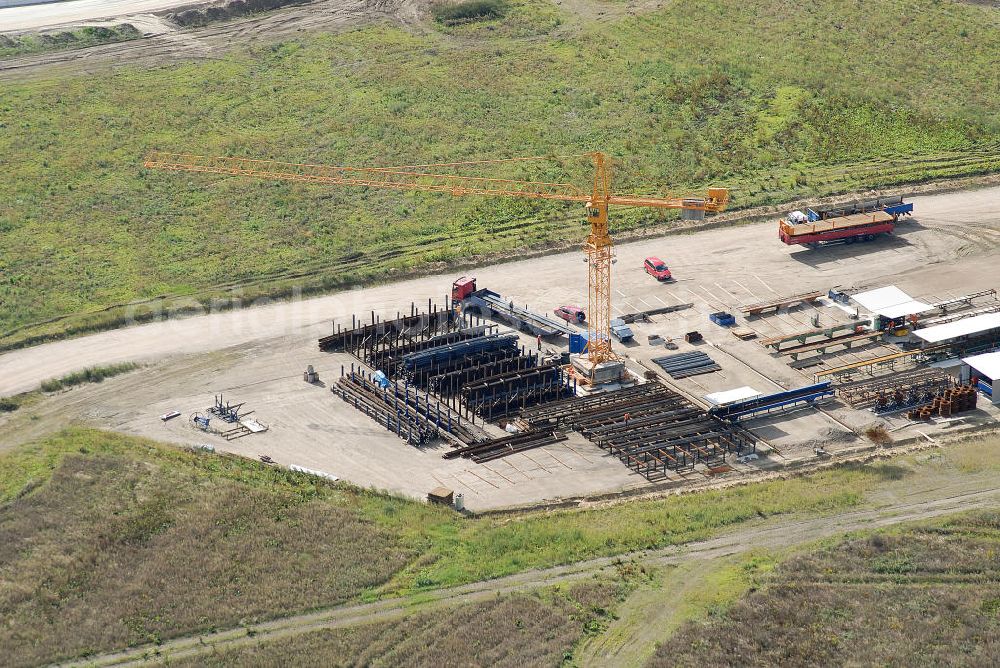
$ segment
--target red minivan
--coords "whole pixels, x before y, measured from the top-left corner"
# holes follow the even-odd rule
[[[570,323],[581,324],[585,322],[586,318],[585,313],[580,307],[571,305],[566,305],[554,309],[554,314]]]
[[[656,257],[647,257],[644,263],[645,271],[660,281],[669,281],[672,277],[671,273],[666,264],[660,259]]]

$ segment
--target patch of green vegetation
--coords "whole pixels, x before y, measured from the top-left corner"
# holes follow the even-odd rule
[[[132,371],[140,367],[134,363],[129,362],[102,366],[89,367],[79,371],[71,373],[60,378],[50,379],[41,382],[40,387],[41,392],[54,392],[74,386],[86,383],[99,383],[108,378]]]
[[[0,85],[0,147],[6,173],[0,191],[0,347],[160,317],[167,311],[205,309],[214,299],[242,302],[387,280],[447,263],[497,257],[579,240],[581,212],[572,206],[532,201],[488,200],[145,172],[138,162],[151,149],[350,165],[401,165],[539,155],[569,155],[600,149],[620,158],[615,183],[624,192],[685,194],[712,185],[730,186],[735,207],[998,170],[1000,131],[995,95],[1000,86],[1000,16],[977,7],[926,0],[902,0],[846,6],[834,0],[676,3],[639,15],[571,13],[543,0],[507,0],[505,17],[415,33],[386,24],[239,50],[220,60],[74,76]],[[557,160],[469,170],[479,175],[588,183],[587,160]],[[674,222],[664,213],[632,210],[614,212],[614,231]]]
[[[0,412],[12,412],[17,410],[21,405],[21,401],[16,397],[0,397]]]
[[[186,27],[196,27],[275,10],[283,7],[310,3],[313,0],[231,0],[231,1],[201,9],[191,9],[169,15],[169,18],[179,25]]]
[[[988,511],[842,540],[794,557],[781,564],[738,601],[718,614],[688,624],[663,643],[648,666],[816,665],[996,665],[1000,657],[995,639],[1000,631],[995,602],[1000,599],[1000,514]]]
[[[0,592],[0,613],[5,621],[0,633],[5,665],[32,665],[140,643],[157,643],[179,632],[245,625],[283,610],[305,610],[348,600],[379,584],[403,567],[416,554],[344,503],[336,503],[338,491],[286,473],[269,474],[232,458],[202,457],[139,440],[74,430],[0,461],[0,485],[5,501],[0,508],[0,574],[6,585]]]
[[[431,12],[435,20],[445,25],[454,25],[481,20],[498,19],[503,17],[506,12],[506,8],[501,0],[464,0],[457,2],[439,2],[432,5]]]
[[[508,518],[485,518],[472,522],[424,527],[421,535],[408,540],[430,539],[425,557],[388,584],[388,589],[413,590],[492,578],[528,569],[700,540],[734,525],[789,513],[823,513],[860,504],[866,489],[880,478],[872,468],[835,470],[807,477],[611,506],[602,508],[530,514],[513,521]],[[374,519],[395,524],[398,513],[382,518],[376,505]]]
[[[17,35],[0,35],[0,59],[59,50],[88,47],[131,40],[141,37],[142,33],[131,24],[126,23],[111,27],[101,27],[89,26],[70,31],[51,33],[23,34]]]

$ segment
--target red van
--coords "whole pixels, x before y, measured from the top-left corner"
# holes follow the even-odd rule
[[[670,280],[672,277],[671,273],[666,264],[660,259],[656,257],[649,257],[645,259],[644,266],[646,272],[654,277],[661,282]]]
[[[581,324],[585,322],[586,318],[585,312],[580,307],[572,305],[566,305],[554,309],[554,314],[570,323]]]

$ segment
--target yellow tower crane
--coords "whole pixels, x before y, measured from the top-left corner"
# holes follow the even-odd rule
[[[611,272],[613,243],[609,233],[608,205],[676,209],[711,213],[723,211],[728,201],[728,189],[710,187],[706,198],[669,198],[617,195],[612,193],[610,160],[605,154],[598,152],[566,157],[587,157],[593,161],[595,171],[590,192],[571,184],[443,174],[433,173],[436,169],[489,165],[534,160],[548,160],[552,157],[538,157],[386,167],[346,167],[291,163],[243,158],[152,152],[143,160],[146,168],[308,182],[335,185],[446,193],[456,196],[473,195],[555,200],[584,203],[590,230],[584,248],[589,267],[588,360],[593,371],[600,363],[615,359],[611,347]]]

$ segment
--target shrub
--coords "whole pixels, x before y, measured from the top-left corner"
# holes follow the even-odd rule
[[[312,0],[234,0],[221,5],[208,7],[202,10],[187,10],[169,16],[174,22],[184,27],[194,27],[207,25],[211,23],[278,9],[286,6],[308,4]]]
[[[454,25],[482,20],[502,18],[506,11],[506,8],[501,0],[465,0],[464,2],[452,3],[439,3],[432,6],[431,13],[436,21],[445,25]]]
[[[877,445],[886,445],[894,441],[891,435],[883,425],[872,425],[865,430],[865,436],[873,443]]]
[[[40,389],[44,392],[54,392],[64,388],[86,383],[98,383],[108,378],[136,369],[139,366],[131,362],[111,365],[87,368],[67,375],[57,379],[50,379],[41,382]]]

